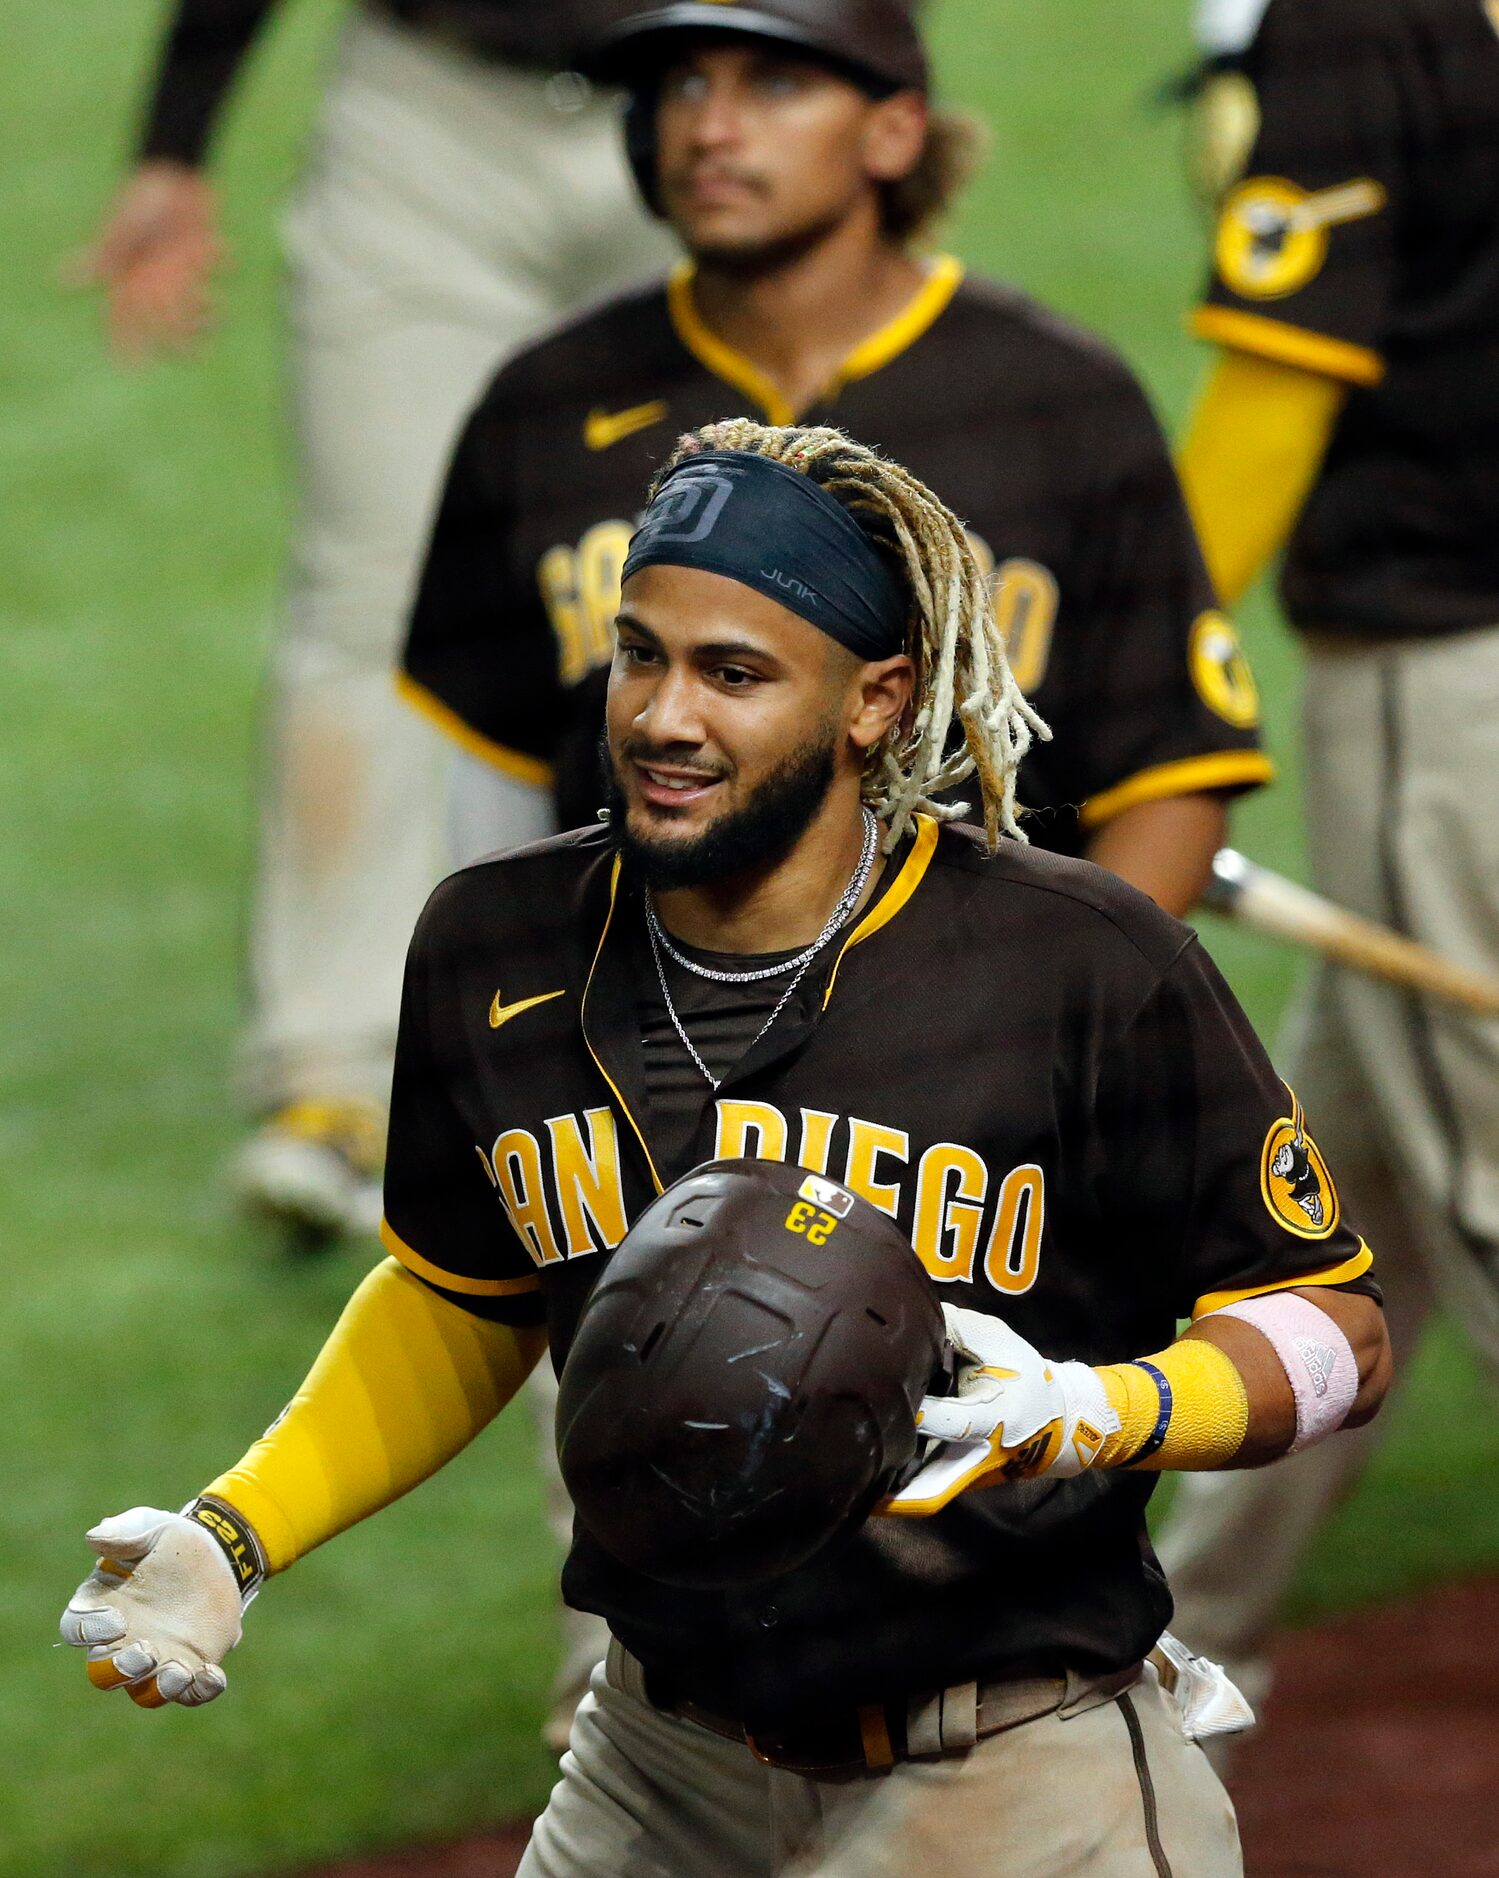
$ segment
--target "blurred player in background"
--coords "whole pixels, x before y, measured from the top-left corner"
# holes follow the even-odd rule
[[[616,109],[573,70],[579,47],[628,8],[613,0],[370,0],[347,21],[329,78],[306,172],[287,216],[294,416],[302,497],[282,626],[274,662],[260,857],[250,936],[253,1007],[241,1065],[244,1095],[266,1122],[238,1159],[235,1181],[246,1202],[316,1230],[373,1227],[402,965],[411,922],[447,859],[442,823],[446,763],[431,732],[397,701],[391,683],[399,636],[444,461],[463,414],[504,354],[573,305],[660,265],[664,244],[636,203],[619,150]],[[178,0],[156,75],[136,166],[110,211],[84,271],[106,289],[114,349],[126,360],[190,345],[210,324],[212,279],[225,254],[205,155],[212,127],[272,0]]]
[[[1222,598],[1231,605],[1287,539],[1281,595],[1305,650],[1305,802],[1314,881],[1330,897],[1475,968],[1499,972],[1499,177],[1499,6],[1484,0],[1271,0],[1269,5],[1210,8],[1212,79],[1202,101],[1215,125],[1216,161],[1234,163],[1217,222],[1212,283],[1193,325],[1221,349],[1188,433],[1181,464],[1189,500]],[[1409,1353],[1436,1304],[1446,1305],[1492,1371],[1499,1361],[1499,1027],[1324,965],[1312,979],[1290,1055],[1289,1079],[1306,1107],[1328,1118],[1324,1146],[1371,1241],[1386,1250],[1381,1276],[1397,1361]],[[1187,1482],[1161,1543],[1185,1639],[1226,1663],[1253,1696],[1265,1675],[1257,1660],[1307,1541],[1368,1460],[1369,1434],[1265,1472]]]
[[[1212,596],[1163,441],[1140,386],[1111,351],[1010,288],[969,278],[950,256],[926,257],[919,243],[948,205],[971,164],[972,132],[962,119],[929,107],[927,61],[908,8],[898,0],[753,0],[753,4],[674,4],[637,14],[612,34],[592,66],[629,89],[629,154],[646,199],[668,220],[691,258],[663,285],[614,300],[525,351],[499,374],[461,436],[418,592],[405,659],[408,696],[502,773],[552,772],[563,826],[590,820],[600,798],[596,748],[623,554],[644,483],[683,429],[749,409],[775,423],[837,421],[939,485],[971,528],[1020,681],[1056,734],[1031,754],[1020,783],[1033,843],[1100,860],[1178,914],[1194,901],[1222,835],[1226,796],[1266,779],[1252,675]]]
[[[837,421],[935,483],[964,518],[984,567],[995,571],[995,607],[1020,681],[1056,735],[1029,755],[1019,782],[1033,844],[1098,860],[1179,915],[1195,900],[1223,835],[1227,795],[1266,779],[1253,678],[1212,594],[1160,432],[1138,383],[1110,350],[1011,289],[969,278],[953,258],[924,256],[919,241],[950,202],[972,162],[973,128],[929,105],[927,56],[902,0],[753,0],[753,4],[672,4],[627,19],[594,63],[629,90],[628,144],[640,185],[692,257],[665,285],[617,298],[527,349],[499,373],[459,441],[420,586],[406,656],[407,695],[489,765],[505,793],[497,804],[471,788],[463,845],[473,855],[517,840],[512,775],[553,774],[560,825],[589,822],[602,796],[596,751],[624,555],[643,489],[681,431],[750,408],[775,423]],[[594,1618],[568,1612],[568,1642],[547,1734],[559,1749],[605,1636]],[[531,1388],[559,1538],[569,1536],[572,1514],[555,1473],[552,1372],[543,1367]]]

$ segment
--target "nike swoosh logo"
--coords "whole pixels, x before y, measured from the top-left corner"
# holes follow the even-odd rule
[[[535,1007],[565,995],[565,989],[520,1000],[508,1005],[501,1005],[500,993],[497,989],[489,1009],[488,1018],[491,1028],[498,1029],[515,1017]]]
[[[590,412],[584,422],[583,435],[585,447],[591,451],[605,450],[637,431],[655,424],[666,417],[668,410],[666,401],[658,399],[613,413],[596,409]]]

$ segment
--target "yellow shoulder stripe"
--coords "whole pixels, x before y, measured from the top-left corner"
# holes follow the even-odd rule
[[[1196,1301],[1191,1315],[1194,1322],[1203,1316],[1236,1303],[1275,1292],[1310,1287],[1339,1285],[1364,1275],[1373,1265],[1373,1254],[1361,1238],[1358,1253],[1336,1265],[1296,1276],[1284,1277],[1260,1285],[1205,1294]]]
[[[1386,370],[1382,356],[1372,349],[1323,335],[1264,315],[1236,309],[1209,305],[1196,308],[1188,317],[1188,328],[1196,337],[1356,385],[1369,387],[1380,382]]]
[[[382,1218],[379,1231],[382,1243],[393,1257],[416,1276],[445,1290],[469,1296],[491,1297],[517,1295],[534,1292],[539,1288],[539,1278],[534,1274],[512,1279],[482,1279],[454,1274],[433,1263],[402,1240],[387,1220]]]
[[[396,691],[409,706],[425,717],[467,753],[521,782],[537,787],[550,787],[554,776],[553,766],[538,758],[497,743],[476,730],[425,687],[402,670],[395,674]]]
[[[1262,750],[1240,749],[1206,754],[1150,767],[1084,802],[1079,813],[1083,828],[1096,828],[1137,804],[1186,794],[1259,785],[1272,781],[1276,774],[1273,762]]]

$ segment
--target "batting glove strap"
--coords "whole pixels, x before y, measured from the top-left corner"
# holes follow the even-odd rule
[[[183,1515],[203,1528],[215,1540],[234,1574],[243,1605],[247,1605],[257,1594],[269,1569],[261,1543],[253,1528],[231,1505],[215,1496],[203,1494],[183,1508]]]

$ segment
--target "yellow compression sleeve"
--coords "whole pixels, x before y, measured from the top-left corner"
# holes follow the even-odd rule
[[[1139,1466],[1142,1471],[1207,1470],[1228,1465],[1241,1447],[1250,1421],[1246,1388],[1235,1364],[1217,1345],[1197,1337],[1176,1342],[1162,1353],[1134,1362],[1103,1367],[1097,1370],[1122,1427],[1106,1438],[1093,1463],[1099,1467]]]
[[[1233,606],[1288,537],[1320,467],[1349,386],[1338,379],[1235,349],[1226,349],[1213,368],[1192,415],[1178,465],[1185,496],[1218,595],[1224,606]]]
[[[272,1573],[409,1491],[463,1449],[516,1393],[546,1348],[546,1331],[487,1322],[440,1296],[391,1259],[384,1260],[357,1288],[302,1387],[282,1416],[237,1464],[203,1491],[231,1506],[254,1528]]]

